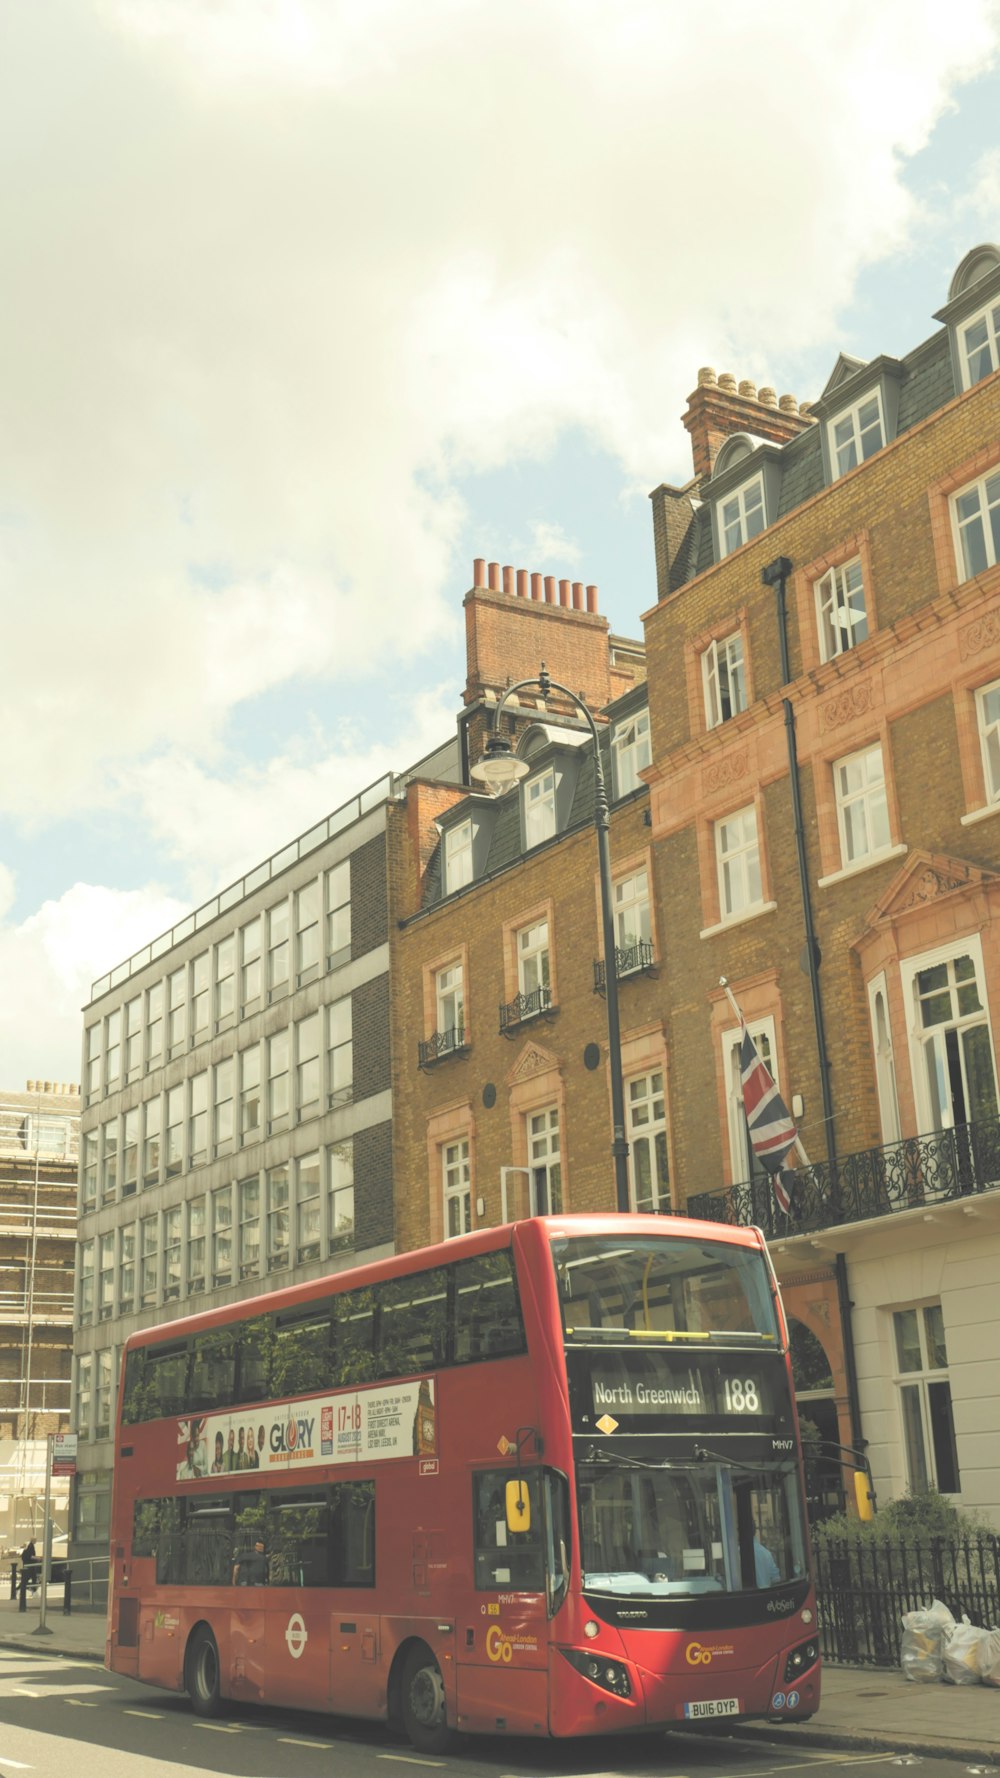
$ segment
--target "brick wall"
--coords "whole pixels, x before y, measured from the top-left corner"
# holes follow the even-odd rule
[[[385,849],[385,837],[381,833],[357,849],[351,856],[351,890],[352,912],[351,951],[352,958],[358,957],[386,941],[388,917]]]
[[[390,998],[388,975],[383,974],[355,988],[352,994],[353,1058],[354,1100],[359,1100],[388,1089],[391,1083],[389,1032]]]
[[[393,1241],[393,1157],[392,1124],[388,1121],[357,1132],[353,1140],[354,1163],[356,1247],[360,1250]]]

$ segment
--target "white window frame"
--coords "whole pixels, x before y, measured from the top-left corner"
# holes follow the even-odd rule
[[[549,1004],[544,995],[550,991],[551,977],[551,955],[548,918],[544,917],[518,929],[515,934],[517,965],[518,993],[525,998],[536,992],[540,994],[540,1004]],[[534,934],[542,935],[535,940]]]
[[[320,912],[321,888],[319,879],[313,879],[301,887],[295,894],[295,972],[296,986],[301,986],[315,978],[320,973]]]
[[[561,1133],[558,1105],[551,1105],[526,1114],[525,1127],[528,1161],[531,1214],[563,1214],[561,1154]],[[544,1173],[544,1182],[539,1182],[538,1173]]]
[[[642,783],[639,773],[651,764],[651,744],[649,712],[647,707],[615,725],[612,737],[612,751],[615,767],[615,784],[617,796],[622,797],[641,787]]]
[[[977,479],[956,490],[950,497],[957,570],[961,583],[996,566],[1000,558],[1000,463]],[[968,546],[968,539],[977,525],[983,561],[974,564]],[[964,514],[960,510],[964,502],[971,509]],[[975,496],[975,511],[971,508]]]
[[[720,555],[723,559],[766,529],[767,523],[764,479],[760,472],[718,503],[718,526],[720,545]]]
[[[701,657],[706,727],[710,729],[720,726],[747,708],[747,691],[742,631],[738,630],[722,638],[713,639],[703,651]]]
[[[291,1263],[292,1217],[291,1190],[291,1162],[286,1160],[268,1168],[266,1176],[266,1268],[268,1272],[287,1269]]]
[[[462,960],[456,960],[435,972],[435,1008],[436,1030],[439,1040],[449,1034],[451,1038],[450,1048],[460,1047],[465,1042],[464,973]]]
[[[234,1238],[233,1209],[233,1185],[229,1183],[211,1192],[210,1261],[211,1288],[231,1283],[233,1272]],[[228,1250],[228,1263],[225,1263],[225,1255]]]
[[[441,1158],[444,1238],[449,1239],[471,1231],[472,1225],[470,1142],[468,1136],[460,1136],[441,1145]]]
[[[294,1164],[295,1182],[296,1263],[301,1264],[320,1258],[322,1253],[322,1158],[319,1150],[297,1158]],[[310,1178],[307,1169],[314,1175]]]
[[[143,1158],[142,1173],[144,1184],[152,1185],[158,1182],[163,1155],[162,1124],[162,1101],[159,1094],[146,1102],[144,1109],[143,1148]]]
[[[961,369],[964,389],[968,390],[1000,367],[1000,296],[995,296],[985,307],[959,324]],[[971,359],[974,352],[986,354],[989,360],[988,366],[973,375]],[[969,332],[982,324],[983,336],[978,345],[970,348],[968,341]]]
[[[531,849],[556,835],[556,776],[554,766],[550,766],[525,781],[523,788],[524,828],[526,849]]]
[[[207,1234],[206,1201],[204,1196],[198,1195],[187,1200],[185,1208],[185,1237],[186,1259],[185,1288],[188,1293],[199,1294],[205,1290],[207,1281],[206,1266],[208,1247]],[[197,1257],[200,1246],[200,1265]]]
[[[473,881],[473,831],[471,818],[460,823],[445,830],[444,839],[444,894],[451,894]]]
[[[983,765],[986,802],[990,804],[1000,802],[1000,680],[996,680],[977,689],[975,694],[977,722]],[[989,701],[996,704],[995,714],[991,714],[987,706]]]
[[[833,479],[838,479],[869,459],[886,445],[886,428],[881,388],[877,386],[864,394],[851,406],[836,414],[828,423],[828,439]],[[874,428],[870,423],[861,424],[862,411],[875,403],[878,426],[878,444],[872,445],[870,441]],[[836,430],[850,424],[850,435],[838,442]],[[851,455],[854,461],[845,461]]]
[[[720,923],[736,921],[764,905],[763,882],[760,859],[760,847],[756,805],[752,803],[716,820],[713,824],[719,895]],[[727,830],[734,828],[737,823],[742,824],[738,842],[727,849],[724,845]],[[752,821],[752,837],[746,833],[747,821]]]
[[[667,1214],[671,1208],[664,1074],[662,1068],[655,1068],[641,1075],[628,1077],[625,1084],[626,1108],[626,1132],[629,1145],[629,1183],[632,1209],[642,1214]],[[636,1173],[639,1157],[643,1152],[649,1190],[640,1203]],[[662,1154],[663,1174],[661,1179],[659,1162]]]
[[[343,1142],[331,1143],[325,1151],[326,1190],[327,1196],[327,1240],[329,1253],[351,1251],[355,1244],[355,1193],[353,1141],[349,1138]],[[338,1230],[338,1213],[349,1201],[350,1207],[350,1221],[347,1230]]]
[[[949,1499],[961,1498],[961,1473],[954,1424],[950,1371],[946,1352],[947,1334],[944,1324],[942,1306],[938,1298],[913,1303],[893,1306],[889,1311],[892,1380],[896,1394],[904,1472],[911,1492],[930,1487],[946,1491],[941,1487],[934,1441],[930,1399],[930,1387],[945,1385],[948,1390],[956,1487],[947,1491]],[[916,1318],[921,1365],[916,1371],[901,1369],[896,1317],[912,1312]],[[922,1476],[913,1472],[903,1390],[915,1390],[919,1414],[919,1432],[922,1448]],[[929,1363],[932,1357],[926,1323],[927,1310],[941,1310],[942,1336],[945,1341],[946,1364],[942,1366]]]
[[[870,1024],[883,1145],[890,1146],[901,1140],[901,1129],[886,973],[881,972],[868,983],[868,997]]]
[[[166,1208],[163,1213],[161,1244],[162,1258],[163,1300],[180,1300],[182,1284],[183,1250],[182,1206],[178,1204]]]
[[[860,555],[833,567],[814,583],[819,644],[821,660],[825,662],[840,656],[867,638],[869,631],[867,600],[862,561]]]
[[[329,1107],[351,1103],[353,1096],[353,1003],[350,994],[328,1004],[326,1011],[327,1099]],[[346,1024],[346,1037],[343,1031]]]
[[[318,1010],[295,1022],[295,1115],[298,1122],[319,1115],[321,1107],[322,1081],[322,1047],[321,1014]]]
[[[852,869],[884,855],[893,849],[883,747],[880,740],[832,761],[834,793],[840,842],[841,868]],[[864,849],[850,855],[850,846],[857,843],[857,830],[848,824],[848,809],[860,809],[863,817]],[[865,782],[858,788],[844,782],[844,772],[863,764]],[[872,774],[871,764],[877,754],[880,771],[879,777]],[[884,838],[879,838],[877,832],[880,814],[884,822]]]
[[[325,871],[325,922],[327,966],[349,954],[351,946],[351,876],[350,857]]]
[[[628,965],[628,969],[642,968],[640,945],[652,943],[652,929],[648,869],[643,867],[613,882],[613,915],[616,947],[621,952],[635,952],[635,960]],[[626,972],[619,961],[619,974]]]
[[[94,1311],[96,1269],[96,1237],[80,1243],[79,1290],[79,1314],[81,1319],[91,1319]]]
[[[259,1008],[262,990],[263,971],[262,950],[264,923],[263,915],[259,914],[240,929],[240,1017]]]
[[[901,960],[899,966],[910,1041],[911,1069],[919,1133],[953,1126],[942,1119],[936,1123],[928,1073],[927,1050],[930,1034],[941,1029],[963,1030],[974,1024],[985,1024],[989,1040],[995,1094],[1000,1105],[1000,1094],[997,1089],[996,1051],[992,1025],[992,1016],[987,990],[981,937],[978,933],[955,938],[931,951]],[[981,1010],[964,1018],[960,1015],[948,1026],[923,1027],[917,981],[919,974],[943,964],[952,963],[959,956],[969,956],[974,965],[976,986]]]

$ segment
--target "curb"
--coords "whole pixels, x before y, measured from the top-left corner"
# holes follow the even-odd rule
[[[42,1653],[63,1658],[83,1660],[103,1665],[103,1654],[84,1648],[71,1648],[63,1644],[54,1644],[44,1637],[36,1637],[31,1633],[27,1633],[23,1638],[15,1635],[0,1635],[0,1650],[11,1649],[34,1654]]]
[[[899,1736],[891,1733],[876,1734],[817,1726],[814,1730],[798,1729],[790,1725],[779,1734],[770,1735],[764,1727],[757,1729],[748,1727],[731,1735],[733,1740],[745,1740],[770,1746],[790,1745],[840,1749],[857,1753],[879,1751],[896,1754],[913,1753],[925,1756],[990,1764],[996,1760],[996,1743],[982,1744],[969,1740],[932,1740]]]

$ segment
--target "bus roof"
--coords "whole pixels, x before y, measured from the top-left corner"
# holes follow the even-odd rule
[[[128,1336],[126,1350],[186,1337],[194,1331],[233,1324],[278,1309],[305,1307],[341,1290],[359,1288],[392,1277],[409,1275],[435,1266],[505,1249],[520,1243],[520,1239],[545,1242],[560,1232],[590,1238],[620,1234],[624,1222],[633,1236],[704,1240],[767,1251],[763,1231],[753,1226],[736,1226],[672,1216],[587,1212],[542,1216],[485,1228],[429,1246],[299,1282],[259,1292],[216,1307],[146,1327]]]

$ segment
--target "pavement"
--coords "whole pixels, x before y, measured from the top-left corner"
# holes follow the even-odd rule
[[[821,1709],[811,1721],[801,1724],[734,1725],[733,1732],[739,1739],[865,1751],[872,1749],[962,1759],[977,1764],[1000,1767],[1000,1689],[979,1685],[956,1687],[942,1683],[914,1684],[895,1669],[855,1668],[826,1664],[823,1671]],[[103,1663],[106,1615],[76,1608],[68,1617],[62,1613],[61,1587],[47,1604],[47,1634],[39,1634],[40,1608],[34,1599],[22,1615],[15,1602],[0,1599],[0,1646]],[[718,1734],[722,1724],[712,1723],[712,1734]]]

